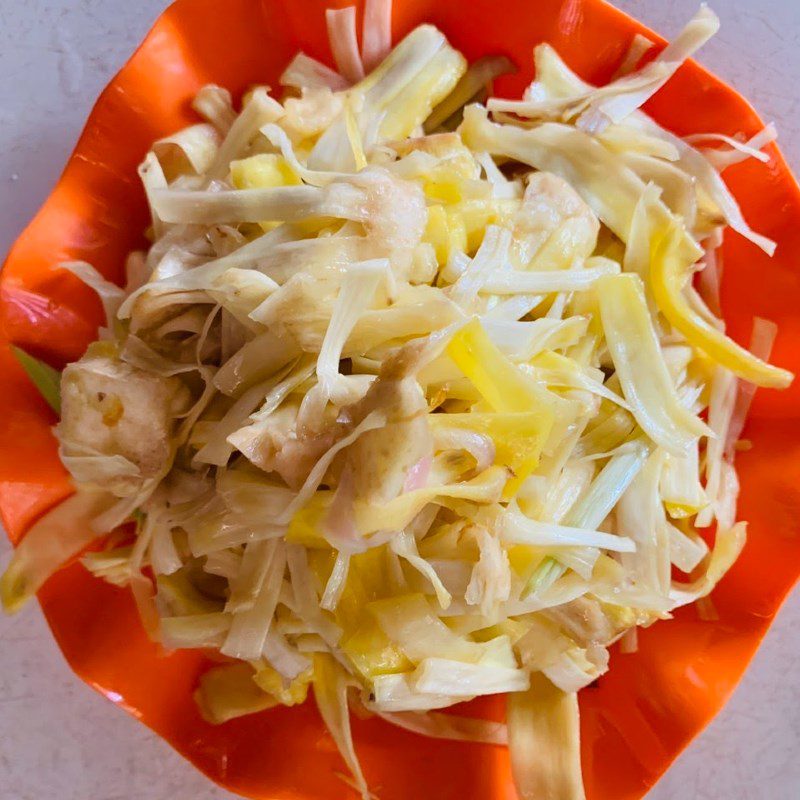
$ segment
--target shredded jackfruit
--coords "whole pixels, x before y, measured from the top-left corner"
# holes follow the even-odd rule
[[[131,280],[123,290],[82,262],[62,265],[98,293],[108,318],[99,342],[59,374],[22,353],[22,364],[61,418],[55,434],[78,491],[31,527],[0,583],[4,607],[14,611],[107,528],[135,520],[133,535],[83,555],[82,563],[97,577],[132,590],[147,630],[167,649],[209,648],[230,660],[202,675],[196,696],[204,717],[214,723],[306,700],[309,687],[362,797],[370,796],[351,735],[348,707],[354,702],[401,728],[436,737],[509,744],[520,798],[582,798],[576,692],[606,672],[612,642],[635,647],[636,629],[710,593],[745,545],[745,524],[736,521],[737,481],[733,461],[755,385],[784,388],[794,376],[766,362],[777,330],[759,319],[750,352],[726,337],[718,312],[715,250],[727,225],[770,251],[770,241],[751,231],[718,172],[773,140],[772,128],[745,144],[709,133],[680,140],[639,109],[717,27],[716,17],[705,8],[656,60],[634,69],[650,42],[636,39],[615,80],[599,89],[581,81],[546,43],[536,48],[536,80],[519,100],[485,99],[490,81],[513,66],[500,56],[470,66],[435,27],[423,24],[392,48],[389,0],[367,0],[360,52],[354,7],[327,12],[337,71],[301,53],[282,76],[283,99],[256,87],[237,110],[221,87],[203,88],[193,105],[204,121],[155,143],[140,170],[152,215],[152,246],[129,260]],[[509,691],[508,730],[501,724],[432,712],[464,700]],[[697,150],[692,144],[716,139],[732,150]],[[712,546],[697,531],[717,523]],[[703,268],[699,293],[691,282]]]

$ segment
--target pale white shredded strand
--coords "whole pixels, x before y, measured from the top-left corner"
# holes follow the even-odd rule
[[[355,5],[340,9],[326,9],[326,19],[332,52],[339,71],[352,84],[364,78],[364,69],[358,49],[356,29],[356,10]]]

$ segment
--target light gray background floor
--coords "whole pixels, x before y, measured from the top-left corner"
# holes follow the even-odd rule
[[[0,618],[0,800],[221,800],[232,796],[208,783],[162,741],[78,681],[69,671],[35,606],[15,618]],[[0,0],[0,254],[4,253],[51,188],[73,146],[95,97],[136,45],[165,4],[162,0]],[[800,598],[796,595],[787,604],[729,705],[681,758],[649,796],[648,800],[795,800],[800,799],[800,675],[795,659],[800,652]],[[702,61],[750,97],[765,119],[778,122],[782,145],[795,170],[800,170],[800,0],[714,0],[713,6],[723,20],[722,32],[703,50]],[[617,4],[664,34],[674,34],[696,9],[698,0],[618,0]],[[0,535],[0,568],[7,563],[9,547]]]

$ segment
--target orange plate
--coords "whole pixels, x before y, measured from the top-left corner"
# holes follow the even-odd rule
[[[9,354],[10,341],[58,365],[78,357],[94,335],[101,315],[96,297],[71,275],[51,268],[63,259],[86,259],[111,279],[121,279],[125,253],[140,244],[148,216],[135,169],[153,140],[193,121],[188,103],[200,86],[213,81],[239,94],[252,82],[276,85],[281,69],[298,49],[329,62],[323,12],[331,0],[179,0],[161,17],[136,54],[102,94],[58,186],[9,254],[0,282],[0,507],[8,535],[17,542],[33,519],[70,492],[50,428],[55,419]],[[746,433],[755,446],[739,458],[742,518],[750,520],[750,539],[739,561],[713,596],[720,620],[704,623],[691,608],[641,633],[639,653],[614,656],[611,672],[581,694],[583,762],[588,795],[593,800],[639,799],[726,701],[800,570],[800,420],[800,380],[788,392],[758,392]],[[129,594],[92,578],[75,563],[49,580],[38,598],[60,647],[77,675],[152,728],[216,782],[247,797],[301,800],[356,797],[334,774],[345,769],[312,704],[298,709],[277,709],[212,728],[199,717],[190,695],[206,658],[197,652],[166,654],[144,636]],[[620,62],[635,32],[654,34],[601,0],[407,0],[395,3],[393,26],[395,41],[421,22],[433,22],[471,59],[487,54],[508,54],[521,71],[500,81],[500,92],[516,96],[531,79],[531,49],[537,42],[550,41],[584,79],[604,83]],[[723,304],[730,331],[739,339],[748,336],[753,314],[777,321],[780,327],[774,361],[798,373],[800,361],[800,191],[778,151],[771,147],[768,166],[751,160],[724,173],[753,227],[779,242],[773,260],[733,233],[726,238]],[[434,741],[394,729],[379,721],[354,721],[357,743],[371,787],[385,800],[416,798],[514,798],[505,748]],[[695,64],[686,65],[648,107],[653,116],[675,132],[755,133],[763,126],[747,101]],[[486,713],[501,713],[499,700],[479,704]]]

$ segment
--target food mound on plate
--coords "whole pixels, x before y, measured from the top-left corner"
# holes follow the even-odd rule
[[[28,369],[61,411],[56,433],[77,492],[32,527],[2,581],[4,605],[17,608],[63,563],[110,530],[81,560],[95,576],[132,590],[148,633],[166,648],[208,648],[227,657],[202,677],[196,698],[211,722],[305,700],[309,687],[362,796],[370,797],[350,735],[349,708],[429,736],[509,744],[520,797],[581,798],[577,692],[607,671],[611,643],[634,650],[637,631],[708,595],[744,547],[745,523],[736,521],[735,452],[755,386],[786,387],[792,374],[767,364],[776,326],[757,318],[750,351],[727,339],[719,312],[719,248],[726,227],[771,254],[775,244],[749,228],[720,173],[743,158],[769,159],[760,149],[775,137],[771,126],[748,142],[710,133],[680,139],[639,109],[718,28],[716,15],[704,7],[670,45],[639,67],[652,43],[638,36],[617,75],[602,88],[584,83],[546,43],[534,49],[536,79],[516,101],[491,96],[490,82],[513,66],[500,56],[469,64],[432,25],[419,26],[391,49],[389,2],[369,0],[359,51],[353,8],[327,12],[337,71],[299,53],[281,76],[282,100],[260,85],[246,93],[237,111],[226,89],[207,85],[193,103],[202,121],[155,143],[139,170],[152,214],[149,250],[130,254],[125,288],[110,283],[86,263],[62,264],[99,293],[108,319],[98,341],[60,376],[60,394],[51,374],[23,354]],[[508,725],[440,712],[454,703],[509,692]]]

